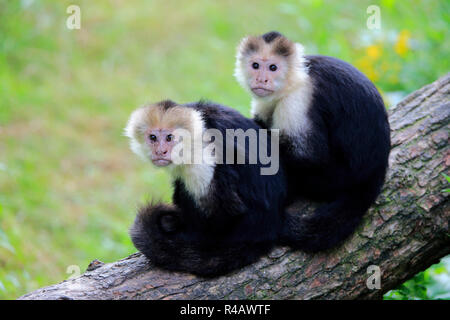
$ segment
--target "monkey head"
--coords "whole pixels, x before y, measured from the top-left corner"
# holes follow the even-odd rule
[[[125,130],[125,135],[130,138],[131,150],[146,160],[150,161],[156,166],[161,167],[165,167],[174,163],[173,159],[174,155],[172,151],[177,144],[184,141],[180,138],[179,129],[183,129],[191,132],[198,131],[201,126],[201,120],[196,112],[189,108],[178,105],[172,101],[167,100],[158,103],[145,106],[134,111],[131,115]]]
[[[295,67],[303,65],[298,60],[303,58],[303,47],[299,44],[294,43],[277,32],[270,32],[260,36],[249,36],[243,39],[238,46],[235,72],[235,76],[240,84],[245,88],[250,91],[255,98],[278,97],[288,89],[292,83],[296,83],[294,78],[298,74]]]

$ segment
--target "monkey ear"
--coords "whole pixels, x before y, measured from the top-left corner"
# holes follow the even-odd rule
[[[146,114],[148,111],[143,107],[142,107],[133,111],[129,118],[127,123],[124,129],[124,136],[128,137],[131,139],[135,139],[138,132],[137,132],[142,126],[143,119],[145,119]]]

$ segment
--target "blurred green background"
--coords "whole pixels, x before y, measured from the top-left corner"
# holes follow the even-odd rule
[[[276,30],[305,45],[307,52],[336,56],[355,65],[374,81],[389,105],[449,71],[449,1],[289,1],[124,1],[66,1],[0,0],[0,298],[13,299],[31,290],[67,279],[78,265],[82,273],[91,260],[97,258],[105,262],[117,260],[135,251],[127,233],[138,205],[150,199],[171,200],[171,190],[168,175],[142,162],[130,152],[122,130],[131,111],[143,103],[169,98],[181,103],[206,98],[234,107],[248,116],[250,99],[233,78],[235,46],[244,35]],[[418,275],[397,290],[386,295],[388,299],[415,298],[450,298],[449,263],[448,259]],[[81,30],[70,30],[66,28],[67,8],[72,3],[81,7]],[[366,8],[373,3],[381,8],[381,30],[368,30]]]

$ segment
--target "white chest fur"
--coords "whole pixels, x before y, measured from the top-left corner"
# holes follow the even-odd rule
[[[310,123],[308,116],[308,111],[310,107],[312,98],[312,86],[309,84],[305,84],[298,87],[277,101],[269,100],[254,99],[252,102],[252,112],[253,116],[257,116],[265,122],[271,123],[271,128],[276,129],[280,129],[282,135],[294,136],[305,135],[309,131]]]
[[[208,164],[186,164],[188,165],[177,166],[172,173],[174,178],[181,178],[183,181],[188,192],[197,200],[199,200],[208,193],[214,174],[215,166]]]
[[[309,138],[312,124],[308,114],[309,109],[311,106],[313,86],[309,83],[298,88],[277,101],[272,101],[252,100],[252,114],[267,123],[271,123],[271,129],[280,129],[281,136],[291,137],[292,150],[300,156],[309,154]]]

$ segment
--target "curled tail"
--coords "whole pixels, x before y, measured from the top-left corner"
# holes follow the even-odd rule
[[[361,221],[363,216],[375,200],[381,188],[381,184],[372,184],[374,185],[356,191],[341,195],[333,201],[319,206],[312,214],[304,214],[287,212],[281,238],[283,243],[308,252],[315,252],[329,249],[336,246],[352,234]]]
[[[140,209],[130,230],[131,238],[136,248],[141,252],[156,266],[169,270],[187,272],[206,277],[211,277],[221,275],[255,262],[259,257],[270,249],[272,243],[231,242],[224,238],[219,239],[206,232],[199,230],[194,221],[186,221],[186,215],[178,208],[171,205],[157,204],[159,205],[149,205]]]

